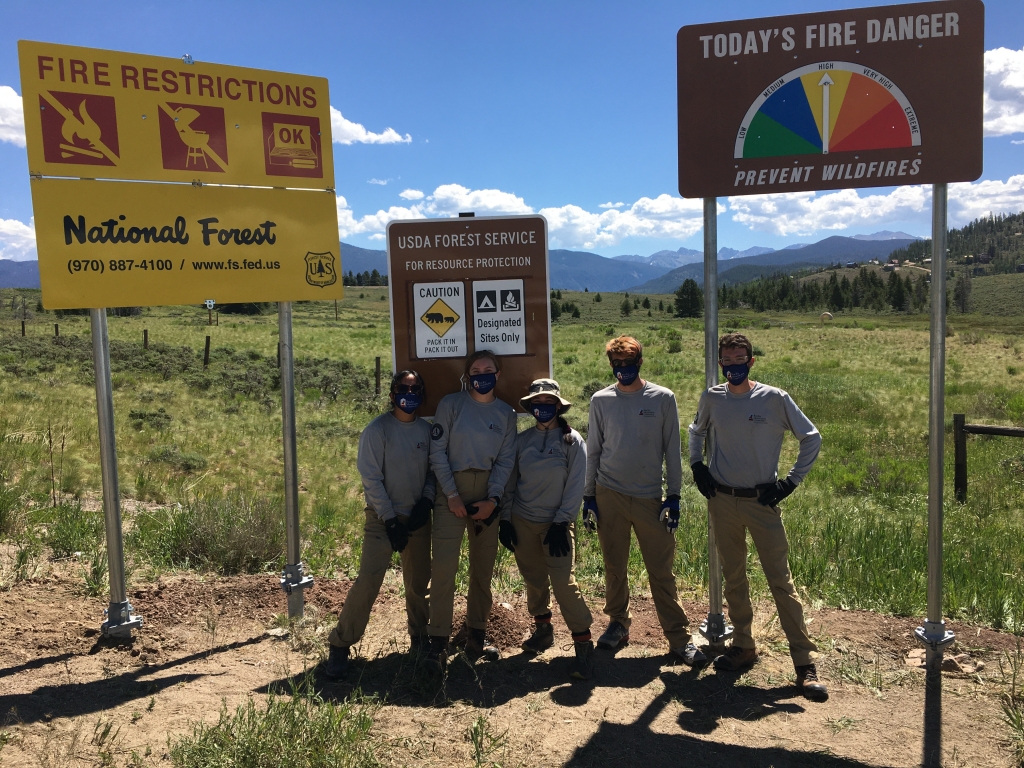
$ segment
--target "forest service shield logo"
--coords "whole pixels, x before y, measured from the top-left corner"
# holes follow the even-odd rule
[[[337,270],[335,264],[335,258],[331,252],[321,253],[308,252],[305,257],[306,269],[306,281],[311,285],[322,287],[333,285],[337,280]]]

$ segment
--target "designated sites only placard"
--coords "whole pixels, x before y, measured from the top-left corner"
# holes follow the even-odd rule
[[[176,59],[31,41],[18,42],[30,174],[34,175],[121,179],[178,181],[277,187],[334,189],[328,82],[323,78]]]
[[[394,370],[415,369],[423,375],[427,384],[427,398],[420,411],[430,417],[442,396],[461,389],[465,356],[486,348],[500,356],[503,364],[496,395],[521,411],[518,402],[534,379],[551,375],[550,311],[546,222],[542,216],[524,216],[394,221],[387,228]]]
[[[325,192],[77,180],[33,179],[31,184],[44,306],[48,309],[196,304],[212,298],[216,303],[332,299],[343,297],[335,195]]]
[[[686,26],[677,35],[679,190],[684,197],[708,197],[975,180],[982,172],[984,49],[984,7],[981,0],[959,0],[864,8]]]

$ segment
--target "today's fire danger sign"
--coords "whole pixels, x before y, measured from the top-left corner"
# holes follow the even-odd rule
[[[551,376],[550,308],[547,249],[547,222],[541,215],[394,221],[387,227],[389,286],[392,326],[393,370],[414,369],[425,378],[427,395],[419,413],[431,417],[442,396],[461,390],[465,357],[476,351],[489,350],[501,357],[502,367],[495,394],[521,412],[519,401],[534,379]]]
[[[258,186],[326,189],[334,187],[328,82],[323,78],[198,62],[189,64],[177,59],[29,41],[18,42],[30,172],[34,175],[214,183]]]
[[[679,163],[679,190],[684,197],[706,197],[975,180],[982,172],[984,45],[984,8],[981,0],[959,0],[864,8],[681,27],[677,35]]]
[[[414,313],[418,318],[416,325],[416,357],[423,358],[462,357],[467,355],[465,295],[465,286],[460,282],[413,284]]]

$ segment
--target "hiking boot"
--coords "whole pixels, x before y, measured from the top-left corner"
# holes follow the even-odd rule
[[[323,662],[322,669],[325,676],[333,680],[337,680],[343,677],[347,671],[349,664],[349,647],[329,645],[330,649],[328,658]]]
[[[539,654],[553,646],[554,642],[552,624],[550,622],[536,623],[534,633],[521,644],[521,648],[528,653]]]
[[[429,647],[426,657],[427,662],[442,671],[447,660],[448,638],[431,636],[429,639]]]
[[[725,652],[714,660],[714,666],[716,670],[728,672],[733,672],[741,670],[751,666],[757,661],[758,655],[755,649],[751,648],[750,649],[742,648],[732,645]]]
[[[628,644],[629,638],[629,631],[624,625],[617,621],[611,621],[606,630],[597,641],[597,647],[606,650],[615,650]]]
[[[671,655],[680,660],[684,664],[691,667],[701,666],[707,663],[707,658],[705,654],[691,642],[680,648],[674,648],[670,650]]]
[[[812,663],[807,665],[795,667],[796,673],[796,685],[801,691],[804,697],[812,701],[819,702],[825,702],[828,698],[828,692],[825,685],[819,682],[815,664]]]
[[[576,656],[570,671],[570,676],[575,679],[582,680],[588,680],[592,677],[594,669],[594,645],[592,641],[574,641],[574,648]]]
[[[465,646],[465,654],[472,660],[483,658],[486,661],[497,661],[500,657],[500,652],[498,648],[487,642],[486,637],[485,630],[479,629],[470,629]]]
[[[426,635],[410,635],[410,652],[416,654],[425,654],[429,653],[430,647],[430,637]]]

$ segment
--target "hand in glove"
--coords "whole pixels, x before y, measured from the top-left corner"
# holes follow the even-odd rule
[[[518,543],[517,533],[512,522],[508,520],[501,520],[499,523],[499,531],[498,535],[500,543],[511,552],[515,552],[515,547]]]
[[[408,533],[406,527],[400,522],[396,516],[389,519],[384,522],[386,532],[392,548],[396,552],[402,552],[408,543]]]
[[[772,507],[776,506],[779,502],[791,494],[796,489],[796,484],[787,478],[778,481],[766,489],[758,498],[759,503],[766,506]]]
[[[571,550],[568,535],[568,523],[552,523],[549,528],[547,533],[544,538],[542,543],[549,546],[549,555],[552,557],[563,557],[569,555]]]
[[[410,514],[410,518],[406,526],[408,532],[413,532],[421,528],[429,522],[430,518],[430,514],[433,508],[433,501],[425,497],[418,500],[413,507]]]
[[[665,523],[666,529],[669,533],[674,533],[679,524],[680,514],[680,497],[677,495],[671,495],[666,498],[662,505],[659,520]]]
[[[699,491],[704,497],[709,499],[715,496],[718,485],[707,466],[702,462],[697,462],[691,465],[694,481]]]
[[[585,529],[592,532],[597,530],[598,526],[599,516],[598,509],[595,496],[585,496],[583,500],[583,521]]]

